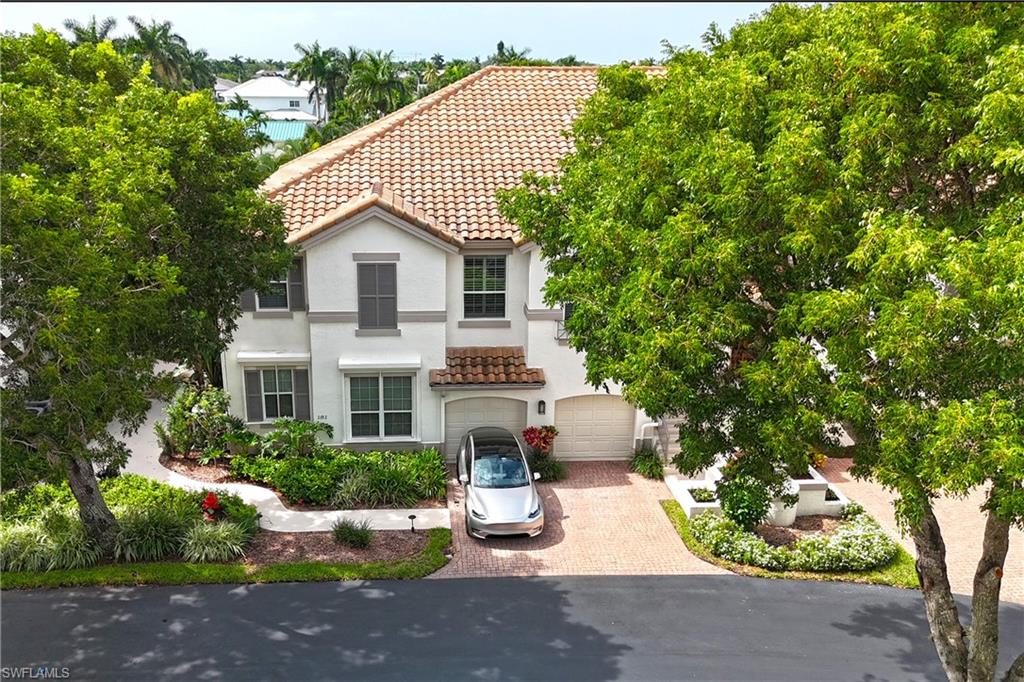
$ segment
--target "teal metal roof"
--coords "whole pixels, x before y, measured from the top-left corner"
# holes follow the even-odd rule
[[[273,143],[285,142],[285,141],[302,139],[309,124],[308,122],[296,120],[269,120],[261,125],[261,131],[267,135]],[[230,118],[239,119],[242,118],[237,111],[233,110],[224,110],[223,113]]]
[[[308,126],[307,122],[302,121],[280,120],[274,120],[264,123],[261,127],[263,132],[275,143],[293,140],[302,139]]]

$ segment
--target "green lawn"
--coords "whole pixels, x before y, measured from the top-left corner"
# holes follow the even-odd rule
[[[738,574],[766,578],[779,578],[784,579],[851,582],[885,585],[913,589],[918,589],[919,585],[913,557],[900,546],[898,556],[889,565],[871,570],[859,572],[817,572],[795,571],[774,571],[729,561],[715,556],[694,538],[690,530],[689,521],[681,505],[676,500],[662,500],[661,504],[685,545],[692,553],[703,560]]]
[[[112,585],[170,585],[189,584],[293,582],[366,579],[410,579],[423,577],[446,565],[445,549],[451,544],[451,530],[444,528],[430,529],[428,544],[418,555],[406,559],[373,563],[333,564],[314,562],[276,564],[254,568],[241,563],[215,564],[194,564],[175,562],[163,562],[124,564],[110,564],[78,569],[41,572],[6,572],[0,575],[0,589]]]

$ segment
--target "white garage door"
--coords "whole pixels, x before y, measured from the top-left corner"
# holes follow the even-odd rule
[[[630,457],[634,449],[634,431],[635,409],[618,396],[595,395],[570,398],[555,401],[555,425],[559,432],[555,440],[555,454],[564,459],[618,459]]]
[[[470,429],[481,426],[494,426],[506,428],[515,435],[519,436],[526,425],[526,417],[527,403],[519,400],[500,398],[469,398],[448,402],[445,406],[445,453],[450,460],[456,457],[459,443],[463,435]]]

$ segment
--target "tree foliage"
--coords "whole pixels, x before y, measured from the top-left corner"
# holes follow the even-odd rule
[[[786,470],[807,465],[812,452],[842,445],[841,423],[855,439],[855,473],[875,478],[898,494],[897,512],[917,544],[929,616],[945,668],[954,679],[989,679],[994,675],[995,611],[1009,525],[1024,520],[1024,156],[1024,9],[1011,5],[935,3],[912,5],[777,6],[726,36],[712,29],[705,52],[671,48],[664,78],[621,66],[601,72],[599,90],[572,126],[575,149],[556,179],[529,175],[525,187],[502,196],[504,211],[539,246],[551,273],[544,295],[549,302],[576,302],[567,326],[573,347],[584,350],[589,382],[620,381],[628,399],[653,415],[681,413],[679,469],[697,472],[723,453],[736,459],[734,467],[780,493]],[[960,495],[979,485],[987,487],[985,549],[975,585],[974,624],[969,639],[958,621],[945,575],[944,551],[930,501],[939,495]]]
[[[1,37],[6,69],[2,85],[3,151],[2,169],[3,239],[0,251],[4,305],[0,314],[3,392],[2,439],[6,485],[10,468],[36,476],[41,462],[68,477],[87,527],[98,542],[109,544],[115,524],[95,485],[93,462],[121,463],[127,454],[123,443],[106,429],[119,422],[126,436],[141,424],[158,380],[153,368],[155,360],[187,360],[216,353],[230,332],[241,292],[285,270],[290,260],[279,212],[254,191],[259,182],[244,125],[220,115],[211,98],[195,93],[182,96],[155,86],[146,67],[138,70],[108,42],[71,46],[58,35],[38,29],[33,34]],[[24,409],[27,401],[49,401],[49,408],[40,416]]]

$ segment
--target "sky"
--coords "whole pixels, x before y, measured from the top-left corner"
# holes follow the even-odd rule
[[[584,61],[603,64],[661,56],[661,39],[666,39],[674,45],[700,47],[700,36],[713,21],[724,30],[768,7],[769,3],[294,3],[281,1],[264,3],[145,3],[141,2],[3,3],[0,7],[0,28],[5,31],[29,31],[35,23],[60,30],[66,17],[85,22],[92,15],[118,18],[117,36],[128,29],[127,15],[171,21],[192,49],[206,48],[212,58],[225,58],[235,54],[261,59],[295,59],[294,44],[318,41],[323,46],[392,50],[398,60],[425,58],[439,52],[447,57],[488,57],[500,39],[519,50],[530,47],[530,57],[553,59],[571,54]]]

